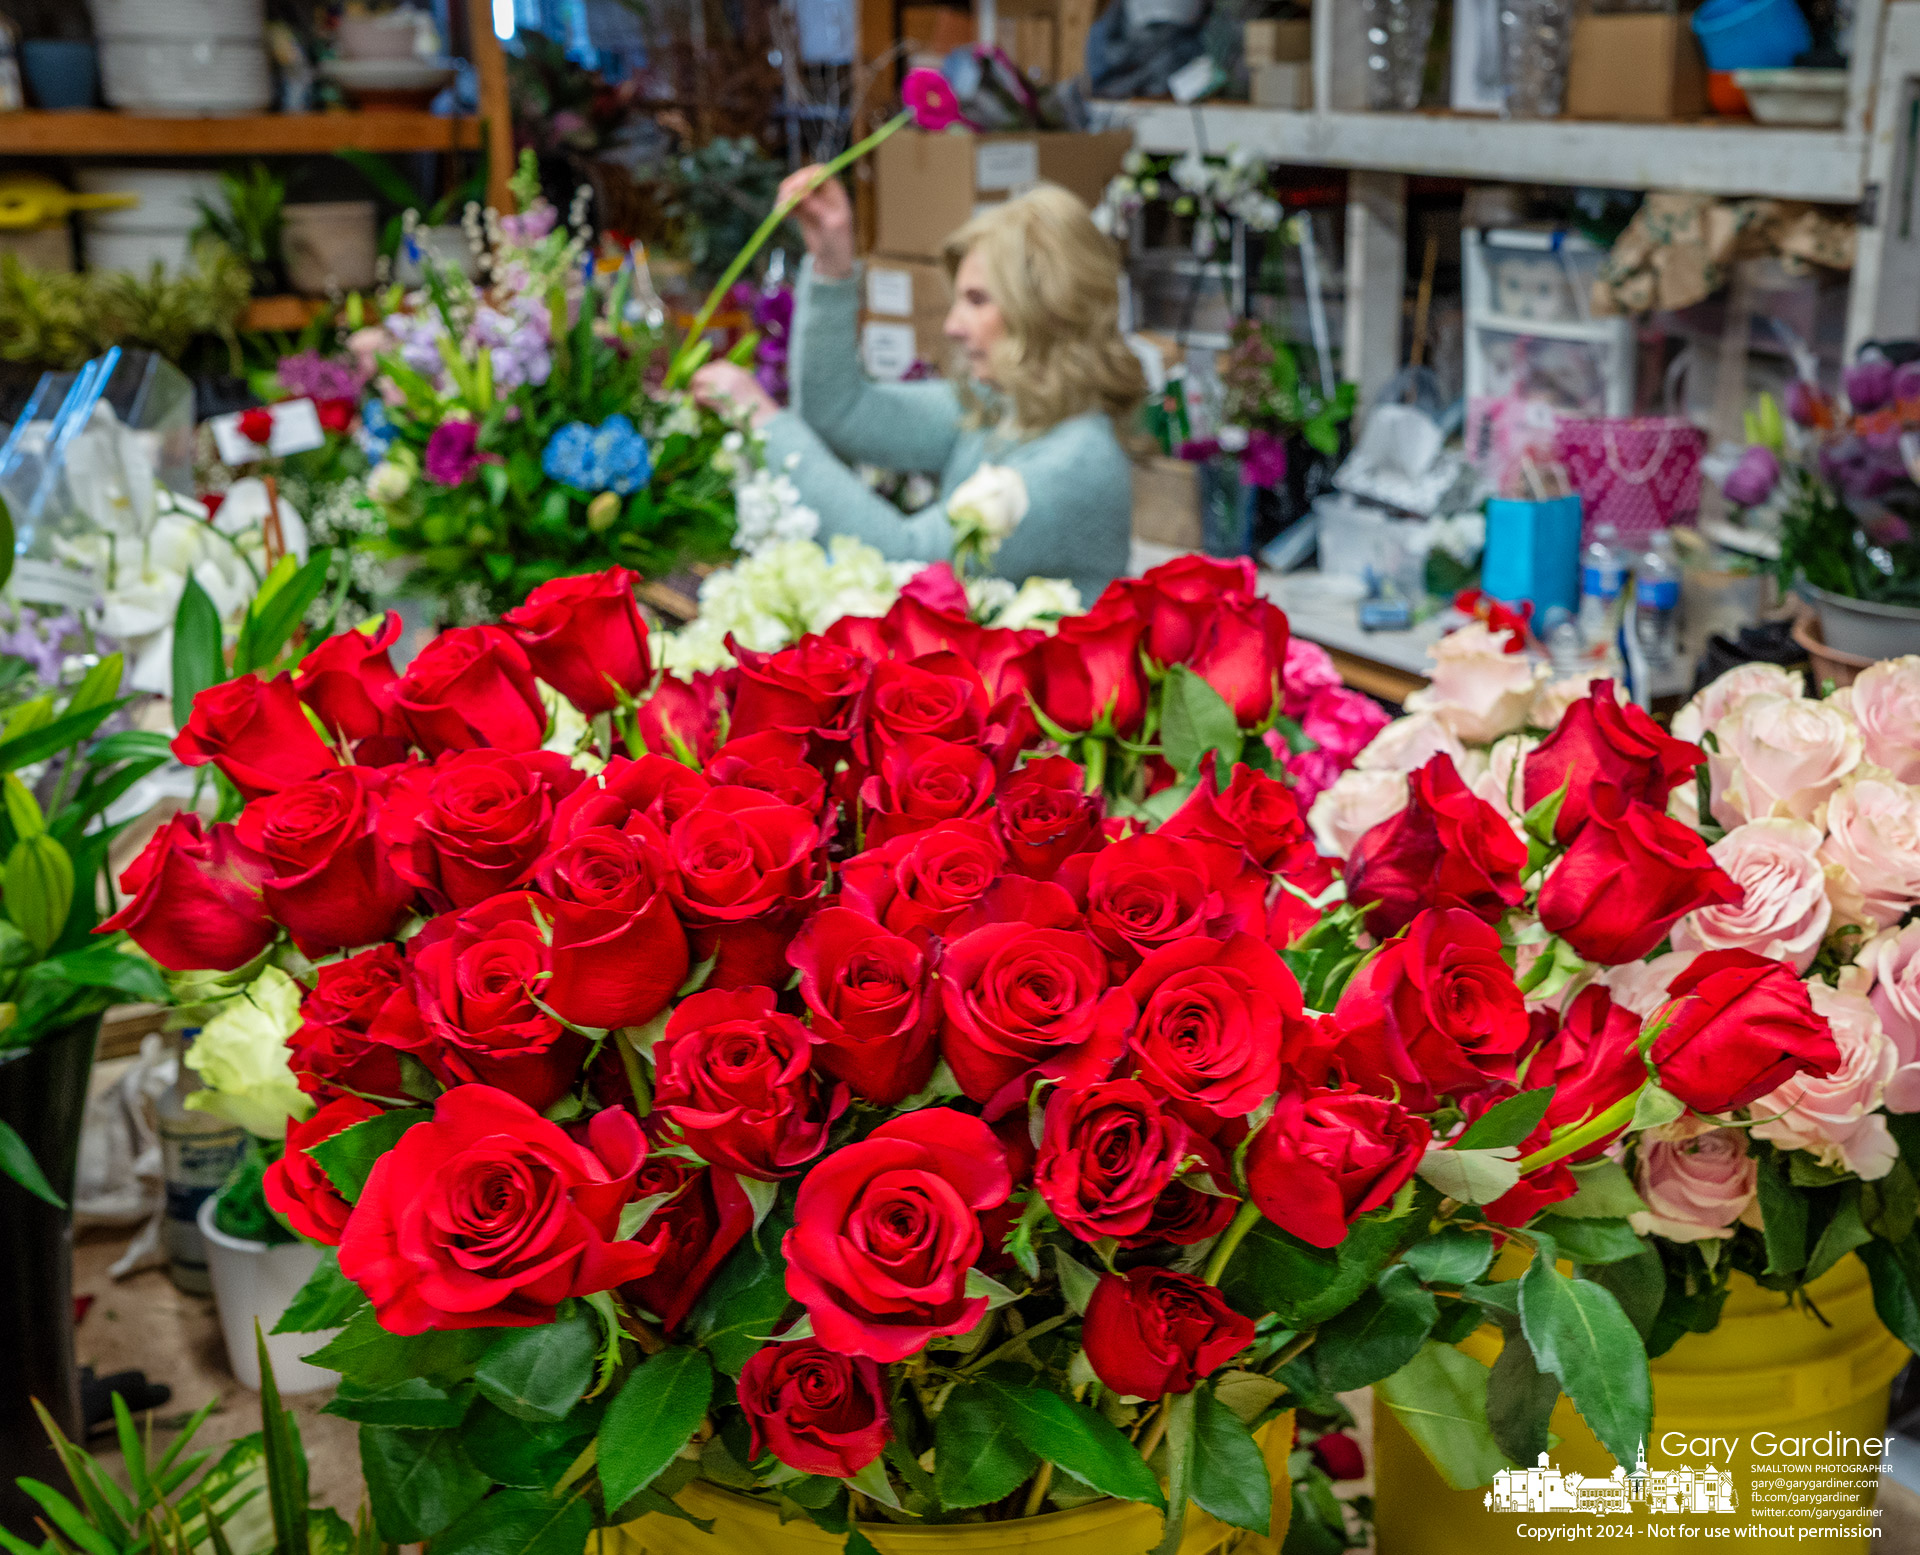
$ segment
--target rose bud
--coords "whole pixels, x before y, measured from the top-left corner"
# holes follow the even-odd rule
[[[633,1239],[654,1251],[659,1261],[652,1271],[621,1288],[629,1303],[657,1318],[663,1331],[672,1335],[701,1296],[715,1273],[753,1228],[753,1207],[735,1175],[671,1157],[649,1156],[636,1178],[632,1196],[637,1200],[668,1194]]]
[[[443,631],[415,658],[393,691],[393,707],[416,743],[429,754],[483,747],[524,753],[538,749],[546,736],[547,715],[527,655],[510,634],[500,627],[485,625]]]
[[[633,593],[639,575],[618,565],[598,573],[553,579],[535,588],[524,601],[501,618],[526,653],[535,674],[566,698],[582,715],[590,718],[619,706],[621,692],[633,699],[646,689],[652,677],[648,632]]]
[[[1120,1276],[1102,1274],[1088,1305],[1084,1330],[1087,1361],[1102,1382],[1119,1395],[1151,1400],[1170,1393],[1187,1393],[1253,1342],[1255,1329],[1251,1320],[1227,1306],[1217,1289],[1195,1276],[1143,1266]]]
[[[1567,791],[1556,820],[1555,837],[1563,844],[1574,837],[1591,813],[1594,791],[1604,785],[1661,810],[1675,788],[1692,780],[1705,754],[1698,746],[1669,736],[1640,708],[1619,703],[1611,679],[1593,681],[1586,698],[1571,705],[1553,731],[1525,758],[1523,804],[1528,810],[1565,786]]]
[[[1289,629],[1286,614],[1266,600],[1218,601],[1201,629],[1188,662],[1191,671],[1226,700],[1242,730],[1268,726],[1280,709]]]
[[[381,1113],[382,1109],[360,1098],[348,1096],[332,1102],[301,1123],[289,1120],[283,1156],[266,1167],[261,1184],[268,1205],[301,1235],[326,1246],[338,1246],[352,1209],[323,1169],[307,1153],[312,1146]]]
[[[1058,728],[1074,734],[1093,732],[1130,738],[1139,732],[1147,706],[1147,682],[1139,659],[1145,624],[1129,613],[1096,613],[1064,619],[1056,633],[1025,651],[1009,668],[1023,679],[1040,711]]]
[[[713,754],[718,738],[718,718],[722,697],[722,676],[700,673],[689,682],[670,673],[662,675],[652,694],[641,703],[636,716],[636,730],[646,751],[658,756],[678,759],[683,751],[693,762],[703,762]]]
[[[788,960],[800,973],[799,991],[811,1014],[815,1064],[847,1082],[855,1096],[889,1109],[927,1085],[937,1062],[936,1034],[941,1006],[931,984],[931,958],[921,946],[844,907],[828,907],[814,914],[788,949]]]
[[[173,815],[120,877],[120,888],[129,898],[121,910],[102,922],[96,932],[123,931],[160,965],[171,970],[234,970],[248,963],[274,940],[276,930],[263,901],[262,884],[270,869],[269,861],[240,842],[231,823],[215,823],[203,834],[200,818],[188,810]]]
[[[405,626],[399,613],[389,611],[381,618],[375,631],[354,630],[337,633],[314,647],[300,662],[294,684],[298,696],[332,738],[353,749],[359,765],[387,765],[404,759],[407,743],[404,729],[391,707],[391,693],[398,680],[389,653]]]
[[[266,682],[251,674],[210,687],[196,696],[188,722],[171,744],[174,754],[189,767],[212,763],[249,801],[338,769],[337,756],[315,731],[288,675]]]
[[[1154,835],[1164,838],[1195,837],[1226,844],[1243,851],[1255,866],[1268,871],[1281,871],[1313,859],[1316,850],[1299,802],[1286,784],[1244,765],[1235,765],[1227,788],[1215,793],[1212,757],[1208,756],[1201,782],[1189,799]]]
[[[1313,1246],[1330,1248],[1342,1241],[1356,1218],[1389,1202],[1418,1167],[1432,1136],[1428,1123],[1395,1102],[1349,1090],[1283,1094],[1271,1119],[1254,1137],[1246,1159],[1248,1187],[1267,1220]]]
[[[1366,1472],[1363,1452],[1355,1438],[1344,1431],[1329,1431],[1318,1438],[1308,1447],[1316,1463],[1331,1481],[1344,1481],[1363,1478]]]
[[[906,737],[886,748],[873,775],[860,788],[860,803],[866,815],[865,837],[869,846],[880,846],[898,836],[907,835],[952,820],[984,819],[992,804],[998,775],[991,757],[977,747],[915,735]]]
[[[844,1479],[853,1477],[878,1458],[892,1435],[880,1370],[871,1358],[843,1356],[813,1338],[787,1343],[768,1343],[748,1358],[738,1380],[738,1402],[751,1427],[751,1450],[755,1460],[769,1452],[782,1464],[803,1473]]]
[[[710,983],[721,988],[770,984],[785,972],[785,949],[808,902],[822,890],[825,873],[821,827],[818,816],[751,788],[714,787],[672,824],[667,837],[668,891],[698,955],[718,958]]]
[[[842,736],[856,698],[865,685],[869,671],[866,661],[823,637],[809,635],[791,646],[771,653],[754,652],[729,637],[726,644],[740,665],[731,713],[730,734],[735,738],[772,730],[805,737]]]
[[[1361,837],[1344,867],[1350,901],[1376,904],[1365,920],[1368,931],[1382,938],[1399,932],[1424,908],[1462,908],[1491,924],[1523,899],[1519,873],[1526,863],[1526,847],[1500,812],[1473,794],[1461,780],[1451,759],[1440,754],[1408,776],[1408,805]]]
[[[1826,1019],[1814,1012],[1807,989],[1790,965],[1743,950],[1702,952],[1667,988],[1671,1006],[1649,1052],[1661,1086],[1700,1114],[1719,1115],[1750,1104],[1799,1072],[1832,1074],[1842,1059]]]

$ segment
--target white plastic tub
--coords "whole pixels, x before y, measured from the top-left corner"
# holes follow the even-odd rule
[[[340,1381],[338,1372],[310,1365],[301,1358],[325,1345],[337,1330],[317,1333],[273,1335],[271,1329],[319,1265],[323,1250],[307,1241],[276,1245],[235,1238],[219,1230],[215,1222],[216,1194],[203,1201],[197,1222],[206,1245],[209,1271],[231,1370],[242,1386],[258,1392],[261,1379],[255,1340],[255,1321],[265,1338],[279,1391],[287,1396],[329,1389]]]

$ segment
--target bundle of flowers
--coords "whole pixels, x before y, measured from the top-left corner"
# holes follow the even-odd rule
[[[1266,159],[1235,144],[1219,154],[1158,155],[1139,151],[1129,152],[1093,214],[1097,226],[1117,237],[1125,237],[1149,206],[1165,204],[1176,217],[1194,220],[1193,247],[1204,258],[1228,242],[1227,220],[1240,220],[1257,233],[1278,231],[1285,216],[1283,205],[1269,192],[1271,171]]]
[[[1697,837],[1657,808],[1701,756],[1601,692],[1525,762],[1523,834],[1439,759],[1409,779],[1410,803],[1335,871],[1316,851],[1266,736],[1286,729],[1287,620],[1253,592],[1251,568],[1188,557],[1113,587],[1054,633],[988,628],[912,597],[692,682],[657,673],[627,573],[555,581],[498,624],[447,631],[396,676],[386,627],[321,642],[290,675],[234,680],[200,705],[176,746],[244,800],[232,821],[177,817],[134,866],[118,926],[170,968],[284,969],[304,991],[284,1060],[302,1092],[265,1195],[294,1230],[337,1250],[281,1321],[285,1331],[342,1330],[317,1356],[345,1376],[331,1411],[357,1419],[381,1536],[456,1551],[512,1517],[575,1549],[595,1526],[660,1513],[696,1478],[810,1518],[871,1555],[863,1525],[996,1521],[1113,1496],[1167,1509],[1164,1551],[1177,1548],[1188,1503],[1250,1530],[1270,1527],[1271,1489],[1255,1434],[1291,1401],[1379,1382],[1445,1461],[1542,1443],[1555,1387],[1485,1424],[1453,1339],[1497,1315],[1621,1456],[1650,1422],[1641,1295],[1609,1274],[1643,1250],[1626,1217],[1641,1205],[1607,1147],[1686,1108],[1714,1116],[1839,1064],[1835,1038],[1790,967],[1747,950],[1704,955],[1650,1021],[1576,976],[1643,957],[1681,916],[1740,896]],[[573,756],[551,752],[542,680],[575,709],[586,734]],[[1497,1236],[1534,1253],[1522,1280],[1488,1280]]]
[[[1328,398],[1301,376],[1293,349],[1275,326],[1246,319],[1234,327],[1231,347],[1221,362],[1220,374],[1225,393],[1220,412],[1221,430],[1212,438],[1183,441],[1178,451],[1181,458],[1200,462],[1225,454],[1238,461],[1243,484],[1269,488],[1279,486],[1288,475],[1288,443],[1298,436],[1311,451],[1330,458],[1339,453],[1340,426],[1352,417],[1357,387],[1345,382]]]

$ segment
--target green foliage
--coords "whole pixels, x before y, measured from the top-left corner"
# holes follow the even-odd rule
[[[785,1264],[778,1247],[791,1222],[790,1210],[777,1205],[754,1237],[743,1240],[719,1270],[692,1309],[687,1321],[694,1339],[712,1356],[715,1366],[736,1378],[747,1360],[776,1329],[789,1301],[785,1285]]]
[[[1791,493],[1780,520],[1780,554],[1773,570],[1785,588],[1801,580],[1835,595],[1879,603],[1920,606],[1920,540],[1892,538],[1884,530],[1870,540],[1844,498],[1810,470],[1795,467],[1788,471]],[[1894,492],[1888,505],[1914,508],[1914,491],[1909,485]]]
[[[184,357],[197,336],[217,336],[237,356],[237,326],[253,291],[246,264],[221,244],[196,245],[192,267],[170,271],[156,263],[146,277],[125,272],[89,271],[71,275],[26,269],[13,255],[0,256],[0,360],[71,371],[114,345],[150,348],[175,361]]]
[[[1054,1464],[1101,1494],[1162,1507],[1167,1504],[1157,1479],[1128,1439],[1101,1415],[1040,1385],[1013,1384],[988,1375],[979,1384],[1007,1428],[1035,1455]]]
[[[524,1421],[551,1422],[563,1421],[591,1384],[595,1358],[599,1348],[599,1327],[586,1305],[576,1304],[549,1325],[512,1331],[498,1339],[482,1358],[474,1376],[481,1393],[500,1409]]]
[[[981,1389],[962,1386],[950,1394],[938,1418],[935,1434],[935,1486],[941,1504],[951,1509],[964,1509],[998,1501],[1018,1488],[1032,1473],[1039,1461]]]
[[[1496,1472],[1511,1465],[1493,1437],[1488,1418],[1489,1369],[1451,1346],[1428,1342],[1404,1368],[1375,1386],[1375,1398],[1385,1403],[1427,1454],[1448,1484],[1459,1490],[1490,1484]]]
[[[195,242],[211,238],[246,263],[255,291],[271,294],[280,290],[285,264],[282,249],[286,184],[258,160],[243,171],[231,170],[221,172],[219,202],[195,201],[201,218],[192,236]]]
[[[698,1350],[671,1348],[650,1357],[630,1375],[609,1408],[598,1437],[599,1477],[608,1506],[618,1508],[648,1486],[686,1444],[708,1409],[715,1383],[708,1358]]]
[[[1555,1266],[1556,1249],[1550,1237],[1540,1236],[1535,1260],[1519,1282],[1521,1324],[1537,1366],[1554,1376],[1601,1443],[1619,1461],[1630,1461],[1637,1447],[1650,1433],[1652,1418],[1651,1382],[1639,1334],[1611,1292],[1589,1279],[1564,1277]]]

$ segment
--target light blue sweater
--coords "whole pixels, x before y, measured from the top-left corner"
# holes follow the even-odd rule
[[[790,361],[792,406],[769,420],[764,429],[769,467],[792,478],[804,502],[821,514],[821,538],[846,533],[872,545],[890,560],[932,561],[950,558],[952,541],[944,500],[984,463],[1009,466],[1021,474],[1029,496],[1028,514],[995,557],[993,572],[1016,583],[1032,576],[1069,578],[1089,606],[1109,581],[1127,572],[1131,529],[1131,467],[1106,414],[1078,414],[1026,440],[966,425],[953,386],[939,381],[880,385],[864,377],[856,352],[859,274],[835,282],[814,275],[810,259],[801,267]],[[869,489],[849,463],[940,475],[940,501],[909,517]]]

